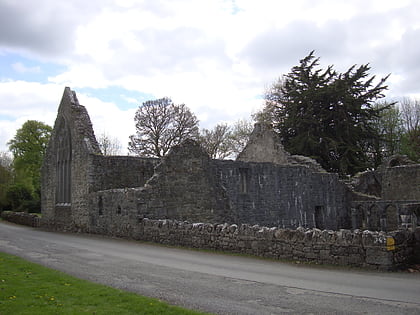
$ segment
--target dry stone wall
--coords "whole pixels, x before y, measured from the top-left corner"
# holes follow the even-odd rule
[[[287,229],[262,227],[258,225],[251,225],[192,223],[173,220],[159,220],[141,219],[134,225],[124,217],[107,225],[106,229],[90,231],[106,235],[152,242],[161,244],[244,254],[275,259],[282,259],[294,261],[371,268],[385,270],[393,270],[403,267],[408,264],[420,262],[420,226],[413,231],[401,230],[388,233],[382,232],[340,230],[338,231],[299,228],[295,230]],[[40,227],[40,219],[37,215],[20,212],[13,212],[5,211],[0,214],[2,219],[15,223],[35,227]]]
[[[390,233],[355,230],[356,231],[344,230],[335,231],[299,228],[295,230],[263,227],[256,225],[241,224],[241,225],[194,223],[184,222],[173,220],[150,220],[146,218],[138,220],[138,224],[133,225],[127,220],[120,220],[107,226],[107,230],[97,231],[101,233],[119,237],[127,237],[138,240],[147,241],[168,245],[181,246],[192,248],[206,249],[251,255],[275,259],[283,259],[296,261],[349,266],[353,266],[389,270],[395,269],[413,261],[420,248],[420,239],[416,242],[415,233],[403,230]],[[420,235],[420,229],[416,233]]]
[[[39,227],[40,225],[40,219],[39,215],[22,212],[3,211],[2,213],[1,211],[1,218],[4,220],[18,224],[23,225],[34,227]]]

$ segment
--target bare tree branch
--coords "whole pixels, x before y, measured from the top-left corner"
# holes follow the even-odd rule
[[[137,155],[151,157],[162,157],[167,154],[171,147],[189,138],[197,139],[198,135],[198,121],[196,117],[185,104],[175,105],[169,97],[145,102],[138,109],[135,115],[136,127],[136,134],[130,136],[129,151]]]

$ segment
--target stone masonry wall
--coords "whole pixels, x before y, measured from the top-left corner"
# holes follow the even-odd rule
[[[402,166],[390,167],[385,169],[382,175],[382,198],[386,200],[420,200],[420,164],[415,164],[413,165],[406,165]]]
[[[211,160],[198,144],[193,141],[187,141],[182,144],[174,147],[168,155],[155,167],[153,176],[142,186],[142,181],[146,178],[145,173],[153,171],[153,162],[145,159],[110,159],[99,156],[93,156],[93,171],[92,190],[88,197],[89,205],[90,228],[101,230],[120,216],[127,216],[134,225],[138,218],[187,220],[195,222],[250,224],[257,224],[267,226],[277,226],[285,228],[310,227],[335,230],[341,228],[349,228],[351,223],[347,206],[349,196],[346,186],[339,181],[336,174],[316,173],[306,166],[285,166],[272,163],[261,163],[234,161]],[[124,178],[127,174],[122,172],[117,176],[117,170],[112,171],[111,163],[127,163],[123,170],[131,168],[131,177],[140,176],[130,188]],[[116,185],[117,181],[120,187],[116,189],[107,189],[109,185]]]
[[[34,227],[39,227],[40,225],[40,218],[38,215],[29,213],[21,212],[4,211],[2,212],[1,213],[1,218],[7,221],[22,225],[24,225]]]
[[[112,189],[93,192],[86,196],[89,202],[88,208],[90,219],[90,230],[100,231],[106,230],[108,225],[112,225],[122,217],[127,218],[134,226],[139,218],[190,220],[198,222],[210,222],[215,223],[232,222],[228,199],[226,198],[224,189],[218,182],[209,157],[201,147],[193,141],[186,141],[181,144],[172,148],[170,153],[162,159],[160,163],[155,167],[153,176],[141,187],[137,184],[135,188],[126,188]]]
[[[151,178],[154,173],[155,166],[159,163],[158,159],[127,156],[113,156],[93,155],[92,160],[91,173],[90,177],[92,182],[91,191],[98,191],[102,190],[123,188],[130,187],[143,187],[147,180]]]
[[[107,228],[99,233],[120,237],[127,237],[138,240],[185,247],[207,249],[252,255],[276,259],[283,259],[306,262],[373,268],[387,270],[392,270],[413,262],[416,246],[418,251],[419,243],[416,244],[414,233],[407,231],[397,231],[390,233],[355,230],[356,231],[344,230],[336,231],[299,228],[295,230],[263,227],[256,225],[252,226],[245,224],[240,225],[192,223],[169,220],[159,220],[139,219],[137,224],[133,225],[127,218],[122,217],[106,227]]]
[[[312,227],[333,229],[350,228],[350,221],[348,205],[349,198],[348,189],[338,178],[336,174],[315,172],[306,166],[279,165],[272,163],[260,163],[236,161],[214,160],[220,182],[225,189],[230,201],[235,223],[241,223],[258,224],[266,226],[277,226],[285,228]]]
[[[45,155],[41,172],[42,176],[41,185],[41,210],[43,215],[42,222],[43,226],[52,226],[66,230],[78,228],[82,230],[87,228],[89,218],[89,214],[86,210],[88,206],[86,196],[91,190],[92,181],[90,177],[88,166],[92,164],[92,157],[102,154],[95,137],[89,115],[85,107],[79,104],[75,93],[68,88],[65,88],[58,112],[51,138]],[[58,168],[57,161],[59,154],[65,148],[68,152],[68,162],[70,166],[63,174],[63,170]],[[64,201],[57,200],[58,198],[57,193],[58,187],[67,191],[68,198]]]

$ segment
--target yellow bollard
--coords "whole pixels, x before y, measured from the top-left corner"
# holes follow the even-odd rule
[[[386,242],[386,247],[388,251],[391,251],[395,250],[395,239],[392,237],[387,237]]]

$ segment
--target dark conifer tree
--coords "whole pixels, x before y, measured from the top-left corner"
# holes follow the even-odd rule
[[[373,83],[375,76],[369,76],[370,65],[353,66],[344,73],[339,73],[330,66],[325,70],[319,69],[319,58],[315,58],[313,50],[308,56],[301,60],[299,65],[292,68],[291,72],[280,79],[266,94],[266,107],[273,111],[270,117],[274,117],[274,125],[281,135],[285,147],[290,153],[308,156],[317,160],[327,171],[336,172],[342,175],[352,175],[369,167],[373,166],[372,145],[379,135],[373,125],[381,110],[374,106],[374,101],[382,97],[387,87],[384,83],[388,77],[382,78],[375,86]]]

